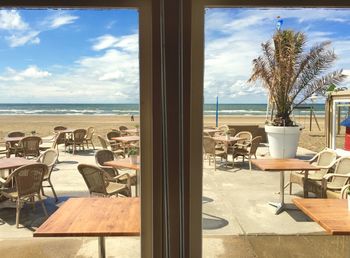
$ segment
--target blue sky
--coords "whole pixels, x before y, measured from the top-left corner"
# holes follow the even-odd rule
[[[15,10],[5,9],[0,11],[0,102],[7,103],[83,103],[137,103],[139,98],[138,35],[138,14],[136,10]],[[277,15],[284,19],[283,27],[305,32],[308,37],[308,46],[320,41],[329,40],[333,42],[332,46],[339,57],[333,69],[343,68],[346,74],[350,74],[350,10],[318,9],[242,9],[210,9],[206,11],[205,67],[204,90],[206,103],[213,103],[217,94],[221,103],[266,103],[266,91],[257,85],[250,85],[246,83],[251,71],[251,61],[260,54],[260,44],[270,39],[275,29]]]

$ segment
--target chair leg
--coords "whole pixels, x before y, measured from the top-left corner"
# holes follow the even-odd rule
[[[44,211],[46,217],[48,217],[48,214],[44,203],[40,195],[40,193],[38,193],[38,200],[39,200]]]
[[[252,169],[251,158],[250,156],[248,160],[249,162],[249,168],[251,172]]]
[[[19,220],[20,216],[21,204],[19,198],[18,198],[16,202],[16,228],[20,227],[19,226]]]
[[[290,182],[289,185],[289,194],[292,195],[292,182]]]
[[[216,171],[216,157],[214,155],[214,171]]]
[[[52,182],[51,183],[50,179],[48,179],[48,182],[52,190],[53,194],[55,198],[55,201],[58,202],[58,198],[54,189]]]

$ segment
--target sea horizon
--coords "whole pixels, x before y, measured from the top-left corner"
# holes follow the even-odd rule
[[[132,116],[130,115],[139,116],[139,104],[133,103],[106,104],[94,103],[14,103],[2,103],[0,106],[0,115],[102,115],[100,116],[107,115]],[[267,104],[257,103],[243,103],[227,104],[223,103],[218,105],[219,109],[219,115],[224,116],[232,116],[236,115],[245,116],[265,116],[266,112]],[[204,104],[204,116],[216,116],[216,104]],[[304,107],[312,105],[316,115],[324,115],[325,105],[323,104],[305,104]],[[295,110],[293,115],[309,115],[309,109],[305,109],[303,110]]]

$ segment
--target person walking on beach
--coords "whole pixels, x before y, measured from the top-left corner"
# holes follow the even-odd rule
[[[131,115],[131,121],[134,121],[134,117],[135,116]]]

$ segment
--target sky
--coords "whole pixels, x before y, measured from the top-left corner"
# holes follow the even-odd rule
[[[6,103],[139,103],[138,28],[138,12],[134,10],[41,10],[1,9],[0,17],[0,102]],[[205,103],[214,103],[217,94],[221,103],[266,103],[266,90],[257,85],[247,83],[252,67],[252,60],[261,54],[261,42],[269,41],[276,29],[277,16],[283,17],[282,29],[291,29],[306,33],[308,47],[318,42],[330,40],[338,59],[331,70],[344,69],[344,73],[350,75],[350,10],[322,9],[247,9],[243,8],[227,9],[215,9],[206,9],[205,24],[205,60],[204,93]],[[348,79],[342,86],[347,86]]]

